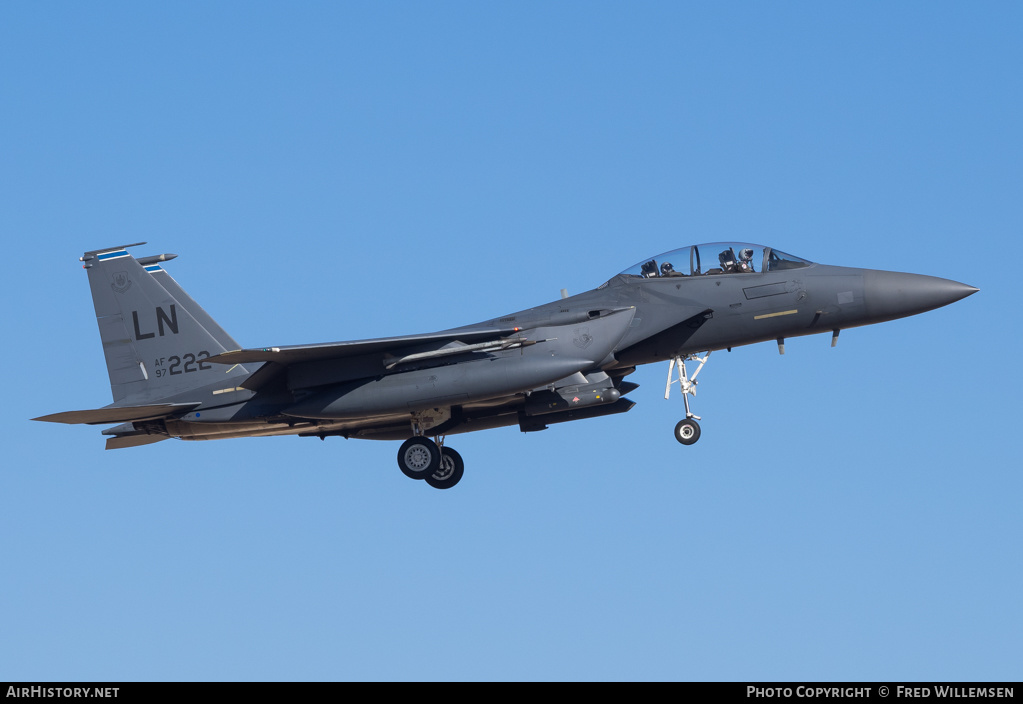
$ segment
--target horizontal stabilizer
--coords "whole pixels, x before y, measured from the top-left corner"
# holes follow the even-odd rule
[[[130,435],[113,437],[106,440],[105,450],[129,448],[149,444],[169,439],[168,436],[149,434],[139,434],[137,435]]]
[[[203,361],[227,365],[261,362],[275,362],[283,365],[348,357],[366,354],[380,354],[410,347],[435,343],[461,342],[467,344],[492,340],[517,333],[519,329],[504,329],[485,328],[479,329],[375,339],[358,341],[295,346],[233,350],[209,357]]]
[[[138,406],[114,407],[56,413],[32,419],[38,421],[54,422],[70,424],[100,424],[152,420],[166,417],[187,411],[200,405],[197,401],[196,403],[169,403]]]

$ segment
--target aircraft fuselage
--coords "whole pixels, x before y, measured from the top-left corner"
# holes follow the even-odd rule
[[[929,276],[816,264],[758,244],[713,243],[679,249],[645,260],[590,291],[471,325],[427,334],[323,344],[242,349],[158,264],[174,254],[136,260],[120,247],[84,255],[115,403],[100,409],[64,412],[38,419],[68,423],[122,423],[107,430],[109,448],[131,447],[172,437],[199,440],[291,434],[404,440],[397,459],[402,472],[444,489],[456,484],[461,475],[461,458],[442,443],[446,435],[517,424],[525,432],[543,430],[551,424],[626,412],[635,404],[624,396],[638,386],[625,380],[637,365],[669,361],[667,390],[679,383],[687,415],[675,428],[676,440],[687,445],[697,440],[701,431],[687,401],[706,358],[696,354],[762,342],[798,336],[837,331],[913,315],[951,303],[977,291],[971,286]],[[700,367],[690,377],[685,362],[699,361]]]

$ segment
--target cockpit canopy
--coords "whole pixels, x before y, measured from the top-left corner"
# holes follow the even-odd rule
[[[775,249],[756,244],[719,242],[692,246],[674,250],[645,260],[624,271],[619,275],[647,278],[759,273],[806,267],[813,262],[787,254]]]

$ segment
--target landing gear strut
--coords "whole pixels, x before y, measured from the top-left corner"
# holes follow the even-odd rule
[[[397,454],[397,462],[400,470],[409,478],[425,480],[432,488],[447,489],[456,485],[464,474],[464,463],[460,455],[454,449],[444,446],[444,437],[440,436],[437,442],[425,436],[423,424],[418,416],[414,415],[412,423],[413,436],[401,444]]]
[[[701,430],[697,421],[702,419],[691,412],[688,398],[690,395],[695,396],[697,383],[696,378],[710,357],[711,352],[707,352],[702,358],[692,354],[684,357],[677,356],[669,361],[668,374],[665,393],[665,399],[669,398],[672,384],[677,381],[682,392],[686,415],[675,427],[674,434],[677,441],[684,445],[692,445],[700,438]],[[691,376],[688,375],[685,364],[688,360],[700,362],[698,366]],[[673,373],[677,365],[678,371],[678,379],[673,378]]]

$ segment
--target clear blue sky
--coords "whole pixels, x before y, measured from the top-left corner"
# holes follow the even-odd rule
[[[7,246],[0,495],[0,680],[696,679],[1019,680],[1023,658],[1019,254],[1023,222],[1023,8],[1008,2],[599,3],[590,2],[4,3],[0,11],[0,225]],[[934,313],[844,333],[835,350],[826,335],[789,341],[784,358],[769,344],[716,354],[703,372],[694,410],[704,418],[701,443],[684,449],[671,436],[683,405],[662,400],[666,364],[640,369],[633,412],[524,435],[514,427],[452,438],[468,466],[458,488],[439,493],[398,473],[394,443],[286,438],[155,445],[106,453],[98,428],[30,423],[36,415],[105,405],[111,399],[81,256],[84,250],[144,240],[140,254],[178,252],[168,271],[245,346],[281,345],[427,332],[482,320],[594,287],[645,256],[702,241],[743,240],[767,244],[818,262],[932,274],[979,286],[981,293]]]

